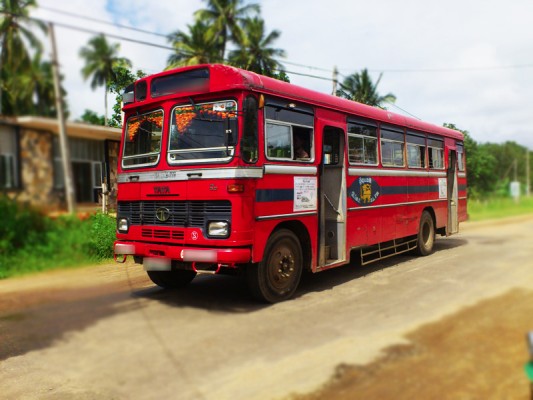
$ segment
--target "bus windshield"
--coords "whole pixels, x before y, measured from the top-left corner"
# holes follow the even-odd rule
[[[228,161],[233,156],[237,133],[237,104],[234,100],[177,106],[173,109],[171,114],[170,137],[168,149],[168,160],[170,164],[201,161]]]
[[[132,167],[149,166],[157,164],[160,155],[162,134],[163,116],[163,111],[159,110],[140,115],[135,115],[128,118],[125,133],[123,157],[122,163],[123,167]]]

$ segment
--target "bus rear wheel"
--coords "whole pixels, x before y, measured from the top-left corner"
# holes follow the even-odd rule
[[[247,277],[248,285],[254,297],[264,302],[274,303],[286,300],[292,297],[300,281],[303,267],[303,260],[302,251],[299,239],[292,231],[285,229],[280,229],[272,234],[265,249],[263,260],[256,265],[250,265],[247,269]]]
[[[416,253],[421,256],[426,256],[432,253],[434,245],[435,239],[435,228],[433,219],[431,215],[428,211],[423,211],[420,221],[418,235],[417,240],[417,244]]]
[[[148,276],[152,281],[156,285],[166,289],[175,289],[182,288],[189,284],[196,276],[196,272],[191,270],[173,270],[169,271],[147,271]]]

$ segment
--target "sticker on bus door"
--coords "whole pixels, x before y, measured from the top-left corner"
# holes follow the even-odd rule
[[[293,211],[302,211],[317,210],[317,177],[294,177],[294,202]]]

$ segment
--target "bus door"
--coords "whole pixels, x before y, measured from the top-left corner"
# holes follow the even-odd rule
[[[457,171],[457,154],[456,150],[449,149],[448,154],[447,183],[448,214],[447,235],[450,235],[458,232],[458,194]]]
[[[325,126],[323,130],[323,146],[320,176],[320,214],[319,237],[320,248],[319,253],[319,268],[346,261],[346,184],[344,148],[345,144],[345,133],[343,129],[330,126]]]

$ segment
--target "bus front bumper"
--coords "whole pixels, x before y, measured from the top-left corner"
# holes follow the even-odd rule
[[[222,249],[212,248],[190,248],[182,246],[172,246],[151,244],[139,242],[128,242],[116,241],[114,247],[114,257],[117,262],[124,263],[128,255],[130,255],[143,258],[146,270],[165,270],[170,269],[171,261],[190,263],[194,269],[195,263],[216,264],[232,267],[236,264],[241,264],[251,262],[251,249],[247,248],[226,248]]]

